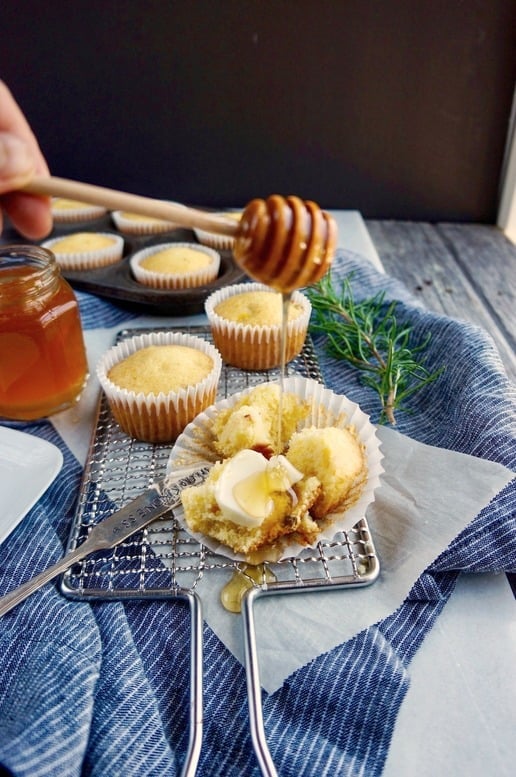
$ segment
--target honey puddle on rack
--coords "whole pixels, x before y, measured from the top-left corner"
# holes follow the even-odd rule
[[[221,591],[220,599],[224,609],[237,614],[241,612],[241,602],[245,592],[254,586],[276,581],[275,577],[269,568],[262,564],[256,565],[247,564],[244,569],[236,569],[228,582]],[[234,489],[234,494],[240,504],[252,514],[254,510],[251,502],[261,507],[270,497],[271,493],[278,488],[278,474],[277,467],[272,467],[262,473],[260,477],[241,481]],[[280,346],[281,361],[280,367],[277,442],[277,451],[281,454],[282,446],[282,418],[284,383],[286,372],[286,352],[288,313],[292,293],[282,293],[282,320]]]
[[[261,564],[257,566],[247,565],[245,567],[236,569],[229,581],[223,588],[220,596],[222,605],[230,612],[237,613],[241,613],[241,604],[244,594],[255,585],[276,582],[277,579],[267,565]]]

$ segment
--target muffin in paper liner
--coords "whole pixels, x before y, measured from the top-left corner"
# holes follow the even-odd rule
[[[161,289],[182,289],[198,287],[211,283],[217,278],[220,266],[220,254],[216,251],[207,247],[195,244],[176,242],[167,243],[154,245],[137,251],[130,259],[131,270],[136,280],[143,285]],[[148,258],[171,249],[182,249],[182,248],[194,251],[207,259],[209,264],[184,273],[150,270],[141,264]]]
[[[205,310],[211,329],[214,342],[225,362],[245,370],[261,371],[277,367],[281,365],[281,341],[282,327],[281,323],[268,325],[248,323],[240,323],[228,320],[217,313],[215,309],[222,302],[239,294],[259,291],[281,296],[279,292],[272,291],[268,286],[257,283],[242,283],[224,287],[212,293],[205,301]],[[285,355],[285,362],[288,363],[300,353],[305,342],[311,313],[311,305],[307,297],[298,290],[291,295],[291,302],[301,307],[301,314],[288,322]]]
[[[122,237],[114,233],[100,232],[77,232],[64,236],[56,237],[45,241],[41,245],[51,251],[55,256],[57,262],[62,269],[69,270],[89,270],[115,264],[122,259],[124,248],[124,241]]]
[[[58,197],[53,197],[51,203],[52,215],[54,222],[61,224],[75,223],[93,220],[101,217],[108,211],[105,207],[98,205],[86,203],[70,199]]]
[[[221,356],[212,345],[202,338],[178,332],[162,332],[158,331],[134,336],[114,346],[105,353],[97,365],[97,375],[115,419],[124,432],[130,436],[143,441],[157,443],[172,442],[195,417],[215,401],[222,364]],[[211,358],[213,362],[212,370],[201,381],[180,389],[158,394],[138,392],[119,387],[107,376],[112,367],[140,349],[157,345],[178,345],[197,349]]]
[[[364,517],[369,506],[374,501],[376,489],[381,485],[382,463],[383,456],[375,427],[358,405],[343,395],[339,395],[314,380],[295,375],[284,379],[283,386],[284,393],[293,393],[302,401],[308,401],[310,406],[309,414],[299,425],[299,429],[314,426],[318,428],[333,426],[341,428],[353,427],[363,448],[367,469],[366,479],[358,498],[346,510],[329,514],[322,523],[317,542],[323,540],[332,541],[338,533],[349,531]],[[250,388],[210,406],[189,424],[175,442],[168,463],[167,470],[170,475],[175,469],[220,461],[220,457],[214,449],[212,426],[213,420],[220,411],[235,405],[239,399],[254,389]],[[186,523],[182,505],[173,512],[185,530],[213,552],[236,561],[249,562],[248,558],[206,535],[192,532]],[[304,545],[284,539],[279,548],[275,548],[271,558],[262,553],[261,560],[275,561],[296,556],[311,545]]]
[[[195,235],[198,241],[202,244],[217,250],[232,250],[235,242],[235,238],[229,235],[218,234],[199,228],[194,228]],[[216,215],[224,216],[239,222],[242,215],[242,211],[224,211]]]
[[[120,232],[131,235],[138,236],[151,235],[164,233],[176,229],[179,225],[171,221],[121,210],[116,210],[111,213],[111,217],[116,227]],[[178,207],[185,207],[183,204],[173,202]]]

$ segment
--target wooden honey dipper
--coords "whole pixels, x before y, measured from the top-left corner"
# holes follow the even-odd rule
[[[214,214],[166,201],[122,192],[112,189],[51,176],[36,176],[22,189],[30,193],[67,198],[103,206],[111,210],[123,210],[162,219],[187,228],[196,228],[233,237],[235,241],[233,251],[236,263],[252,278],[284,293],[315,283],[326,273],[332,261],[337,242],[337,227],[333,218],[316,204],[293,196],[272,195],[266,199],[254,199],[246,206],[238,223],[222,214]]]

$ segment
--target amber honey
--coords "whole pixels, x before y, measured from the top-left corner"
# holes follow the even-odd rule
[[[70,286],[63,277],[52,253],[37,246],[5,246],[0,249],[0,416],[17,420],[31,420],[48,416],[70,407],[79,397],[87,376],[87,362],[77,300]]]

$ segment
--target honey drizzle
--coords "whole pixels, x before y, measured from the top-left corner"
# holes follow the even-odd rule
[[[245,592],[260,582],[275,582],[276,578],[269,568],[263,564],[252,565],[248,564],[243,569],[237,568],[228,582],[221,590],[220,599],[223,607],[230,612],[241,613],[241,602]],[[286,351],[288,315],[292,292],[282,292],[282,314],[280,340],[280,368],[278,414],[278,424],[276,446],[276,454],[282,453],[282,420],[284,385],[286,374]]]
[[[276,446],[276,451],[278,454],[282,453],[282,420],[283,404],[284,384],[286,376],[286,353],[287,337],[288,315],[292,294],[291,292],[282,293],[282,312],[280,342],[280,365],[279,388],[278,423]]]

